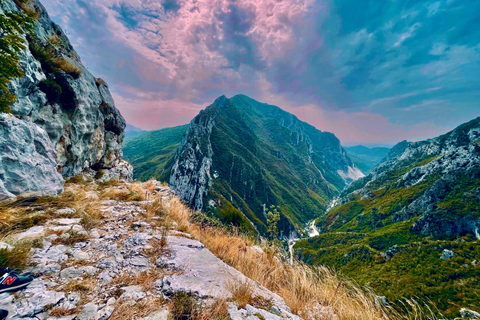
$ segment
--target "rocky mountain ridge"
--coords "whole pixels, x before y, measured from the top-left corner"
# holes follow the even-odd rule
[[[476,181],[480,178],[480,117],[460,126],[448,133],[433,139],[417,142],[401,142],[392,148],[383,162],[373,169],[371,174],[355,183],[343,192],[339,199],[339,204],[347,203],[356,197],[368,199],[376,189],[390,185],[403,188],[407,188],[426,183],[427,187],[420,196],[407,205],[397,209],[392,216],[392,222],[404,221],[416,216],[421,216],[415,224],[413,229],[424,234],[445,235],[461,235],[468,233],[477,236],[480,223],[480,217],[474,212],[459,215],[456,219],[445,221],[439,221],[435,217],[435,213],[440,209],[437,203],[441,203],[451,195],[455,187],[468,188],[461,197],[463,198],[474,197],[479,192]],[[398,171],[400,173],[395,181],[390,176],[397,176]],[[467,179],[471,183],[465,183],[462,179]]]
[[[229,222],[265,233],[266,215],[265,208],[275,204],[281,208],[280,228],[287,237],[290,232],[303,229],[304,224],[324,210],[329,199],[337,195],[346,184],[363,175],[354,165],[341,146],[339,141],[333,134],[320,131],[277,107],[260,103],[241,94],[229,99],[224,96],[219,98],[192,120],[177,150],[170,173],[169,184],[183,200],[194,208],[209,211]],[[297,202],[296,198],[306,199]],[[296,196],[291,193],[302,193]]]
[[[8,86],[11,94],[16,95],[16,101],[10,104],[11,114],[15,116],[16,121],[3,113],[0,130],[13,135],[2,134],[0,138],[2,153],[0,157],[2,187],[0,191],[0,199],[10,198],[15,195],[30,194],[34,193],[38,195],[55,193],[62,188],[63,182],[53,170],[57,171],[64,177],[71,177],[87,169],[108,170],[118,165],[122,158],[121,144],[124,136],[125,121],[115,106],[107,85],[102,79],[96,78],[84,67],[79,57],[60,27],[51,21],[45,9],[38,0],[23,1],[5,0],[0,3],[0,14],[4,17],[8,14],[33,18],[32,30],[26,30],[20,35],[25,41],[25,49],[19,53],[19,65],[23,74],[20,78],[12,78]],[[43,163],[44,175],[49,175],[48,179],[32,179],[31,183],[17,183],[12,186],[12,181],[28,180],[39,171],[36,163]],[[17,142],[23,140],[27,142],[34,155],[31,162],[20,156],[22,152]],[[27,132],[39,132],[39,138],[47,135],[49,139],[32,140]]]
[[[294,248],[300,258],[311,264],[322,264],[335,267],[362,284],[367,283],[390,301],[415,296],[433,301],[435,305],[448,319],[455,318],[463,307],[478,311],[478,295],[480,284],[477,280],[480,257],[479,243],[480,209],[480,118],[476,118],[439,137],[419,142],[401,142],[392,148],[383,161],[365,177],[354,182],[341,193],[334,207],[315,221],[320,235],[297,242]]]

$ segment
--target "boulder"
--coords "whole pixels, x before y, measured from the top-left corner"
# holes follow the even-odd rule
[[[0,201],[17,196],[38,196],[53,195],[62,191],[64,182],[62,176],[57,171],[56,154],[54,146],[47,134],[42,128],[33,123],[16,118],[8,114],[0,113]]]
[[[440,259],[445,260],[449,260],[455,255],[453,251],[446,249],[444,249],[440,258]]]

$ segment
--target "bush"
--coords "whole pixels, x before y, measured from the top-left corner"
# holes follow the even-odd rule
[[[172,298],[170,304],[170,309],[171,315],[174,320],[190,320],[198,318],[201,313],[201,307],[197,297],[190,292],[178,291]]]

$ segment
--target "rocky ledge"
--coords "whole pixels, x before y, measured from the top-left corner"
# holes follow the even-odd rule
[[[189,297],[198,307],[209,308],[222,301],[231,319],[298,319],[302,319],[292,313],[282,298],[223,262],[189,234],[179,231],[180,227],[174,222],[167,222],[168,216],[150,216],[149,209],[154,203],[150,201],[125,202],[113,200],[98,200],[96,209],[101,217],[101,223],[90,229],[85,221],[76,217],[76,210],[72,208],[57,209],[53,218],[42,224],[9,236],[2,246],[7,249],[20,241],[36,239],[37,248],[32,250],[29,265],[25,271],[35,276],[35,280],[24,290],[14,294],[0,294],[0,308],[9,310],[9,319],[87,320],[128,319],[158,320],[171,318],[172,303],[179,295]],[[156,185],[154,195],[168,208],[174,194],[170,189]],[[254,301],[241,306],[235,302],[235,295],[245,287]],[[99,199],[99,191],[88,191],[88,199]],[[110,188],[116,193],[126,189],[125,184]]]

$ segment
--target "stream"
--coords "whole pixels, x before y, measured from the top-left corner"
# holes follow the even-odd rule
[[[289,253],[290,259],[290,264],[293,264],[293,256],[294,252],[293,247],[297,241],[301,239],[302,238],[293,238],[288,240]],[[308,237],[313,237],[319,235],[319,232],[315,225],[315,220],[312,220],[309,224],[309,228],[307,229],[308,235]]]

